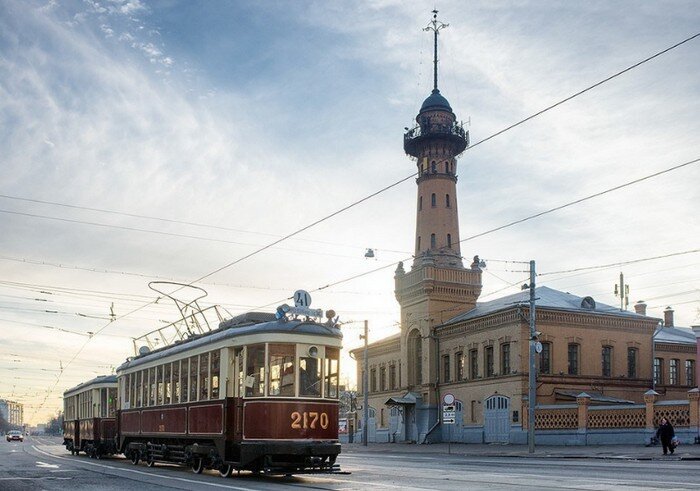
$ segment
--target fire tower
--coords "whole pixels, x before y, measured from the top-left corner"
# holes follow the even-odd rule
[[[406,272],[402,264],[397,268],[395,276],[395,293],[401,307],[401,349],[408,362],[402,369],[402,380],[407,381],[408,388],[422,395],[424,402],[436,404],[434,390],[438,367],[433,327],[457,315],[474,308],[482,286],[478,257],[468,269],[464,267],[461,254],[456,190],[457,176],[457,158],[469,145],[469,135],[438,88],[438,33],[448,25],[437,20],[437,11],[433,10],[433,20],[424,30],[433,32],[434,41],[433,74],[433,91],[423,102],[416,118],[416,124],[404,134],[404,150],[417,164],[417,210],[414,260],[410,271]]]

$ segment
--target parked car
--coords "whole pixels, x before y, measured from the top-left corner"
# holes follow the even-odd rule
[[[7,442],[16,441],[24,442],[23,441],[24,437],[21,431],[13,430],[8,432],[7,431],[6,438]]]

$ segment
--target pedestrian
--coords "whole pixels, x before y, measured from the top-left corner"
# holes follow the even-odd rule
[[[675,435],[674,429],[670,423],[666,418],[662,418],[656,433],[657,438],[660,440],[663,448],[663,454],[666,455],[669,450],[672,455],[674,452],[674,448],[672,444],[672,440]]]

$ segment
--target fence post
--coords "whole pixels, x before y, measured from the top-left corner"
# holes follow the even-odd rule
[[[578,427],[579,431],[586,431],[588,426],[588,405],[589,407],[591,396],[584,392],[577,395],[576,400],[578,407]]]
[[[653,390],[648,390],[644,395],[645,408],[646,418],[646,430],[652,430],[655,428],[654,423],[654,404],[659,394]]]
[[[689,407],[690,425],[691,429],[700,430],[700,390],[697,388],[695,388],[689,391],[688,390]]]

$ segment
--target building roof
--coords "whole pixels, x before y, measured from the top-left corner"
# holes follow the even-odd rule
[[[426,98],[421,107],[420,113],[430,110],[446,110],[452,113],[452,109],[449,103],[445,97],[441,95],[439,89],[434,89],[431,94],[431,95]]]
[[[596,302],[590,297],[581,297],[547,287],[542,286],[535,289],[536,307],[541,308],[579,312],[597,315],[611,315],[642,319],[650,319],[649,317],[628,311],[622,311],[616,307]],[[529,291],[524,291],[487,302],[477,303],[476,307],[447,321],[442,325],[449,325],[483,316],[520,305],[528,307],[529,303]]]
[[[696,337],[692,329],[683,327],[663,327],[658,330],[654,336],[655,343],[680,344],[696,345],[697,341]]]

